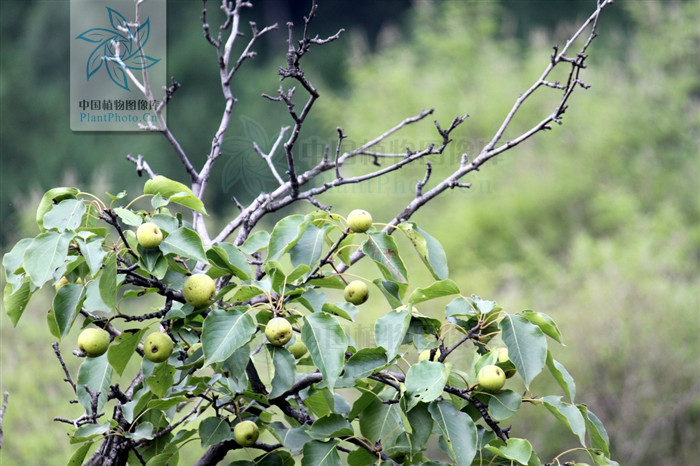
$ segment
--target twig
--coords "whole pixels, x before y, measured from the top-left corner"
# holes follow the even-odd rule
[[[70,384],[74,392],[77,393],[77,388],[75,383],[72,379],[70,374],[64,361],[57,342],[52,343],[52,347],[63,369],[64,373],[66,377],[64,381]]]
[[[148,174],[151,179],[156,176],[152,170],[149,165],[144,159],[140,153],[135,159],[131,154],[127,154],[126,159],[136,165],[137,174],[140,178],[144,170]]]

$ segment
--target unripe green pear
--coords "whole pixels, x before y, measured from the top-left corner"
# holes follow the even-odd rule
[[[167,334],[160,332],[154,332],[147,337],[144,344],[144,357],[153,362],[158,363],[166,361],[173,351],[174,345],[172,339]]]
[[[186,302],[190,304],[196,308],[200,308],[208,306],[213,302],[216,294],[216,282],[210,277],[203,273],[199,273],[189,276],[185,281],[183,289],[183,294]]]
[[[364,210],[359,209],[355,209],[349,213],[347,218],[348,228],[355,233],[363,233],[367,231],[372,225],[373,220],[371,214]]]
[[[355,305],[360,305],[367,301],[369,294],[369,290],[367,286],[364,281],[360,280],[354,280],[347,285],[344,290],[344,297],[346,301],[351,303]]]
[[[102,329],[96,328],[85,328],[80,334],[78,338],[78,348],[88,356],[86,357],[96,357],[100,356],[106,352],[110,343],[110,336],[108,332]]]
[[[65,285],[69,283],[69,280],[67,279],[68,278],[64,276],[54,285],[55,287],[56,292],[57,291],[63,287]]]
[[[163,234],[159,227],[155,223],[147,222],[139,226],[136,233],[137,240],[140,245],[147,249],[157,248],[163,239]]]
[[[190,357],[199,349],[202,348],[202,343],[197,343],[189,347],[187,352],[187,356]],[[203,367],[204,360],[205,359],[201,358],[192,366],[198,369],[202,367]]]
[[[426,349],[420,353],[418,358],[418,362],[421,362],[426,360],[430,360],[431,349]],[[433,361],[437,361],[441,354],[441,352],[439,348],[438,347],[435,351],[435,355],[432,360]]]
[[[235,425],[234,430],[234,438],[237,443],[243,447],[248,447],[253,445],[257,440],[259,436],[259,430],[255,422],[248,420],[239,423]]]
[[[297,338],[295,342],[287,348],[291,354],[296,358],[294,359],[299,359],[304,356],[307,352],[307,348],[303,342],[298,338]]]
[[[478,373],[477,377],[479,386],[482,390],[489,392],[497,392],[504,386],[506,378],[505,372],[499,367],[495,365],[486,365]]]
[[[293,330],[291,324],[285,319],[281,317],[275,317],[268,322],[265,331],[265,335],[270,343],[275,346],[283,346],[291,340]]]
[[[497,366],[501,368],[505,372],[506,378],[510,378],[517,372],[515,366],[509,358],[508,352],[508,348],[502,347],[497,350]]]

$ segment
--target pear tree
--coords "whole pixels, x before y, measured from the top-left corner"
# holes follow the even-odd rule
[[[75,187],[57,187],[45,193],[36,210],[37,235],[19,240],[3,259],[5,277],[4,304],[13,324],[17,326],[33,295],[45,287],[54,295],[46,329],[58,340],[54,352],[85,415],[67,422],[75,454],[60,461],[73,465],[178,465],[181,447],[194,442],[201,451],[196,466],[232,465],[385,466],[616,464],[610,457],[609,436],[597,416],[577,399],[574,379],[549,349],[564,339],[553,318],[541,312],[502,309],[494,300],[472,294],[468,285],[449,275],[447,256],[438,239],[442,235],[410,220],[414,213],[447,190],[470,188],[466,179],[493,158],[561,122],[571,94],[587,87],[582,77],[589,45],[596,36],[598,17],[611,0],[600,0],[568,41],[543,60],[543,74],[517,98],[490,141],[474,154],[464,154],[447,177],[434,181],[430,163],[404,208],[389,219],[365,205],[346,214],[323,204],[323,194],[349,184],[362,183],[443,154],[467,114],[442,124],[435,120],[435,140],[399,155],[382,151],[381,142],[404,128],[424,122],[433,111],[425,110],[388,127],[356,147],[344,147],[345,131],[338,126],[336,142],[310,167],[299,165],[298,135],[321,92],[302,69],[305,55],[340,38],[342,30],[324,39],[312,34],[317,7],[314,2],[301,27],[288,23],[287,59],[278,70],[282,83],[275,95],[262,95],[288,114],[291,127],[282,127],[270,153],[257,149],[279,186],[258,196],[214,233],[206,223],[205,192],[218,160],[235,101],[233,83],[241,66],[254,57],[255,41],[277,26],[243,28],[248,2],[224,0],[221,5],[222,27],[215,33],[209,25],[205,1],[200,24],[219,70],[224,111],[203,165],[196,168],[161,116],[180,85],[174,80],[163,101],[154,101],[146,76],[123,70],[152,103],[157,117],[143,129],[161,132],[173,146],[173,158],[183,165],[183,181],[163,177],[142,158],[128,157],[147,178],[141,193],[92,194]],[[553,458],[541,458],[518,419],[524,405],[530,405],[580,444]],[[502,136],[529,96],[548,92],[558,96],[552,108],[533,126],[505,141]],[[370,341],[360,340],[360,313],[373,312]],[[532,382],[545,373],[558,387],[555,393],[540,393]],[[84,357],[76,375],[66,368],[66,357]],[[275,211],[285,214],[268,230],[261,221]],[[368,160],[360,174],[344,168],[352,160]],[[548,79],[554,69],[567,71],[568,80],[554,82]],[[69,336],[73,328],[84,328],[76,343]],[[287,167],[281,174],[273,157],[279,157]],[[134,27],[140,24],[137,0]],[[324,174],[330,181],[312,183]]]

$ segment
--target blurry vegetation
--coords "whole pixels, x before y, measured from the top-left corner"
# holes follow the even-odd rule
[[[700,7],[696,1],[676,2],[620,2],[604,14],[583,78],[593,88],[575,95],[561,125],[492,161],[470,179],[472,189],[447,193],[415,216],[447,248],[451,274],[463,290],[496,298],[509,312],[528,307],[551,314],[561,326],[569,345],[556,354],[578,381],[578,391],[609,429],[614,457],[622,464],[693,465],[700,440],[700,375],[698,371],[700,228],[698,145],[700,138]],[[434,106],[434,117],[444,125],[456,115],[471,114],[455,135],[452,151],[433,161],[434,180],[454,166],[464,151],[472,158],[497,128],[516,97],[538,77],[552,49],[591,2],[499,2],[416,2],[412,11],[399,1],[387,3],[397,11],[372,14],[360,7],[353,16],[335,2],[320,2],[321,35],[344,25],[349,33],[316,58],[321,95],[314,123],[305,127],[304,156],[309,160],[334,141],[336,125],[345,128],[347,149],[363,143],[408,116]],[[3,1],[0,92],[2,125],[1,245],[33,232],[34,207],[39,195],[52,186],[68,182],[94,192],[139,191],[141,183],[124,154],[143,154],[155,170],[167,176],[182,177],[168,144],[159,134],[71,133],[68,129],[68,8],[46,1]],[[45,465],[65,463],[71,449],[52,416],[73,416],[74,406],[52,401],[69,398],[45,328],[46,302],[28,311],[18,329],[12,329],[4,312],[1,318],[1,391],[11,391],[0,463]],[[168,121],[194,162],[199,163],[208,149],[221,109],[213,51],[200,35],[200,2],[170,1],[168,70],[184,85],[168,108]],[[238,78],[239,102],[229,138],[246,140],[262,134],[273,141],[287,113],[259,96],[261,92],[274,93],[278,85],[275,68],[284,58],[284,35],[274,36]],[[355,206],[371,210],[376,221],[387,220],[410,199],[424,172],[418,166],[369,185],[355,186],[322,200],[344,215]],[[211,222],[224,222],[233,194],[246,201],[253,194],[226,176],[240,169],[223,159],[210,194],[219,214]],[[532,440],[541,452],[561,450],[568,440],[534,418],[513,428],[537,433]],[[391,141],[397,152],[437,139],[434,127],[428,121]],[[552,92],[524,108],[512,131],[530,126],[559,96]],[[277,1],[257,15],[257,22],[285,21],[280,12],[300,15],[293,3]]]

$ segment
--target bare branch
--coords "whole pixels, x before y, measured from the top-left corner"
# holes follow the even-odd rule
[[[51,345],[61,365],[63,370],[66,377],[64,381],[70,384],[72,388],[74,393],[77,393],[77,388],[75,383],[72,379],[69,371],[68,370],[64,360],[63,359],[59,347],[59,343],[55,342]]]
[[[149,165],[144,159],[140,153],[135,159],[131,154],[127,154],[126,159],[136,165],[137,174],[140,178],[144,170],[148,174],[151,179],[156,176]]]

